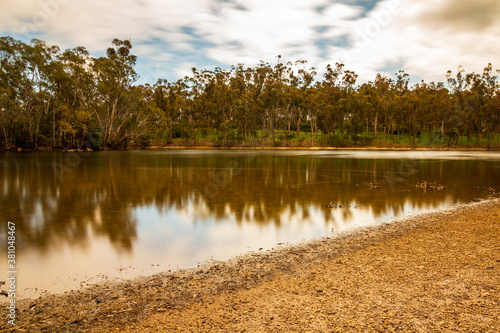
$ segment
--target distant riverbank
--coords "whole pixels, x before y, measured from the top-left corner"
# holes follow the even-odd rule
[[[41,147],[37,149],[24,149],[20,148],[0,149],[0,151],[22,152],[49,151],[72,152],[84,152],[105,150],[107,151],[116,150],[120,151],[127,150],[170,150],[195,149],[232,150],[364,150],[383,151],[387,150],[416,151],[500,151],[500,147],[495,146],[487,147],[474,147],[452,146],[429,147],[421,146],[403,146],[399,145],[389,146],[345,146],[340,147],[330,146],[289,146],[285,147],[263,146],[222,146],[200,145],[195,144],[191,145],[156,145],[146,146],[132,145],[128,147],[119,149],[108,149],[72,148],[59,148]]]
[[[473,148],[469,147],[415,147],[393,146],[379,146],[361,147],[357,146],[345,147],[317,146],[303,146],[281,147],[270,147],[254,146],[250,147],[244,146],[222,147],[202,146],[193,145],[195,146],[152,146],[145,148],[134,147],[137,149],[147,149],[151,150],[174,149],[209,149],[232,150],[376,150],[399,150],[410,151],[414,150],[419,151],[496,151],[500,150],[500,147],[491,148],[477,147]]]

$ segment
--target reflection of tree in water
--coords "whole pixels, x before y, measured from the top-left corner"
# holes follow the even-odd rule
[[[4,190],[1,194],[1,208],[9,220],[15,221],[19,240],[26,247],[35,247],[43,251],[67,243],[73,245],[88,246],[88,232],[108,237],[115,246],[126,250],[131,248],[136,228],[136,222],[131,213],[131,208],[121,195],[122,190],[130,190],[126,183],[117,184],[116,175],[111,167],[101,167],[98,171],[91,170],[86,160],[76,168],[64,172],[61,182],[55,173],[52,164],[54,160],[64,164],[65,154],[40,153],[42,154],[8,154],[1,170],[0,178],[4,185]]]
[[[468,189],[494,179],[495,167],[489,161],[425,161],[412,165],[415,172],[405,172],[405,161],[387,159],[383,160],[339,158],[328,158],[312,155],[264,154],[260,155],[229,153],[202,154],[196,158],[197,153],[121,152],[95,152],[84,158],[78,166],[64,173],[60,182],[52,167],[53,160],[63,164],[67,155],[50,153],[36,154],[5,154],[0,176],[3,187],[0,196],[3,216],[16,222],[18,235],[26,244],[43,250],[64,243],[87,245],[89,232],[106,237],[119,249],[131,250],[133,241],[136,237],[136,221],[133,212],[136,207],[153,205],[162,212],[174,207],[181,210],[192,204],[199,218],[212,217],[217,221],[233,215],[238,223],[251,221],[262,225],[273,223],[279,227],[289,221],[283,221],[284,211],[291,215],[302,214],[303,220],[308,220],[311,205],[321,209],[327,222],[333,220],[332,210],[326,206],[331,202],[337,204],[358,203],[371,210],[376,218],[392,211],[396,214],[404,213],[405,205],[409,200],[415,208],[435,207],[450,197],[457,203],[472,200],[473,193]],[[426,193],[415,188],[415,184],[421,180],[437,181],[449,187],[445,191]],[[344,220],[349,219],[353,211],[345,208],[342,212]],[[374,189],[355,184],[375,184],[383,187]],[[393,181],[393,186],[389,186],[388,181]]]
[[[384,171],[397,161],[383,161],[375,163],[368,160],[361,164],[356,161],[344,159],[326,159],[303,157],[282,156],[278,158],[259,157],[250,162],[241,161],[243,172],[230,181],[228,186],[216,197],[206,196],[206,202],[211,212],[221,219],[225,216],[227,211],[226,206],[230,207],[231,213],[235,214],[237,221],[248,220],[248,216],[242,216],[251,207],[254,212],[253,220],[258,223],[266,224],[272,222],[279,226],[287,221],[281,221],[280,217],[286,208],[293,214],[299,210],[304,214],[308,214],[310,205],[316,205],[322,209],[328,222],[331,217],[331,210],[326,207],[329,202],[342,203],[361,202],[373,207],[376,213],[380,214],[390,207],[397,209],[398,205],[402,207],[404,203],[399,193],[393,193],[387,189],[376,192],[372,191],[357,191],[354,184],[361,182],[384,183]],[[384,196],[383,205],[378,204],[373,195]],[[344,214],[349,214],[349,210],[345,210]],[[225,164],[222,160],[220,168]],[[213,174],[218,170],[214,168]]]

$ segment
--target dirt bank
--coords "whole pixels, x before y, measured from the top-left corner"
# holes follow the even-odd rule
[[[345,147],[319,146],[302,146],[280,147],[252,146],[248,147],[244,146],[222,147],[206,146],[200,146],[196,145],[190,146],[153,146],[155,145],[147,147],[131,147],[130,150],[136,149],[147,150],[180,150],[189,149],[212,150],[335,150],[356,150],[379,151],[392,151],[390,150],[399,151],[498,151],[500,148],[489,147],[489,149],[484,147],[422,147],[388,146],[365,146],[361,147],[357,146]]]
[[[321,332],[399,331],[420,332],[439,331],[460,332],[500,332],[500,199],[440,212],[423,215],[289,247],[282,247],[272,251],[248,254],[226,262],[215,262],[190,270],[137,279],[123,283],[98,285],[85,290],[20,302],[16,327],[19,331],[40,332],[104,332],[113,331],[148,332],[169,331],[202,332],[215,331],[238,332],[316,331]],[[0,325],[0,331],[9,330],[5,319]],[[0,315],[5,318],[6,307],[2,306]]]
[[[423,146],[401,145],[358,146],[347,146],[343,147],[327,146],[289,146],[285,147],[263,146],[215,146],[207,144],[177,145],[158,145],[155,144],[147,146],[132,145],[126,148],[117,149],[109,148],[103,149],[106,151],[111,151],[115,150],[119,151],[136,150],[184,150],[188,149],[207,150],[313,150],[337,150],[341,151],[346,150],[388,151],[394,150],[395,151],[500,151],[500,146],[480,147],[454,146]],[[9,149],[0,147],[0,152],[9,151],[27,153],[25,152],[42,151],[79,152],[92,151],[91,149],[65,148],[40,147],[36,149],[9,148]]]

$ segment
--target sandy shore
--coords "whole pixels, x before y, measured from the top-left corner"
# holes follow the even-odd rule
[[[213,262],[194,269],[142,278],[127,282],[99,285],[62,295],[51,295],[32,300],[19,301],[16,330],[10,329],[5,319],[0,324],[0,331],[59,332],[156,332],[160,331],[209,332],[287,332],[292,331],[325,332],[401,331],[416,332],[500,332],[500,198],[492,201],[458,207],[445,211],[423,215],[292,246],[282,247],[275,250],[245,255],[226,262]],[[2,318],[6,318],[6,307],[2,305],[0,312]]]

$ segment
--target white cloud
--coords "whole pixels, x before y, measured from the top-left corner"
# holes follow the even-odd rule
[[[192,68],[198,66],[194,63],[190,62],[182,62],[175,71],[175,75],[179,78],[182,78],[186,76],[191,76],[192,74]]]
[[[344,21],[357,18],[363,11],[362,7],[356,6],[351,6],[343,4],[330,4],[323,12],[324,19],[322,21],[324,25],[335,23],[339,21]]]
[[[392,13],[390,9],[392,4],[398,4],[392,0],[380,1],[371,13],[365,18],[351,22],[350,38],[352,45],[348,48],[330,48],[330,57],[334,58],[340,54],[347,58],[346,67],[353,69],[360,75],[360,81],[374,80],[376,73],[398,65],[407,72],[414,76],[422,77],[429,81],[444,81],[446,71],[462,65],[469,71],[481,72],[483,67],[488,63],[499,59],[495,54],[500,54],[500,43],[499,35],[494,31],[500,31],[500,20],[490,20],[490,26],[482,28],[481,33],[474,29],[452,29],[447,20],[438,20],[440,16],[446,17],[448,13],[444,12],[454,3],[450,0],[432,1],[402,0]],[[435,18],[429,23],[430,12]],[[387,75],[394,75],[390,71]]]
[[[461,22],[474,21],[478,19],[469,16],[467,11],[454,13],[454,24],[445,18],[450,14],[449,9],[459,4],[466,5],[476,11],[485,12],[494,8],[486,6],[489,0],[473,1],[454,1],[448,0],[434,1],[426,0],[420,2],[420,10],[411,11],[403,7],[403,13],[395,20],[393,29],[395,36],[393,40],[402,41],[404,46],[400,51],[407,71],[422,75],[434,80],[443,80],[447,69],[455,69],[458,65],[462,65],[469,71],[481,72],[483,67],[489,62],[499,61],[497,54],[500,54],[500,40],[498,32],[500,28],[500,20],[490,20],[489,27],[483,27],[482,32],[475,29],[461,29]],[[426,19],[434,14],[435,20],[430,24]],[[500,13],[495,15],[500,18]],[[407,3],[413,4],[413,0]]]
[[[280,54],[285,61],[303,59],[321,70],[327,64],[342,60],[346,61],[346,69],[354,69],[360,76],[359,82],[374,79],[376,72],[399,65],[408,72],[431,80],[444,80],[444,72],[461,64],[468,70],[480,71],[489,62],[496,62],[500,53],[500,3],[496,0],[380,0],[369,13],[364,7],[324,0],[305,1],[299,0],[240,0],[224,1],[188,0],[181,2],[154,0],[118,1],[108,2],[97,0],[3,0],[0,12],[0,32],[24,37],[26,41],[35,36],[65,48],[83,45],[91,51],[104,53],[113,38],[132,38],[135,53],[155,66],[166,65],[173,74],[190,72],[190,68],[180,68],[188,64],[200,68],[212,63],[224,64],[228,67],[243,62],[247,65],[253,65],[262,60],[274,63],[276,55]]]

